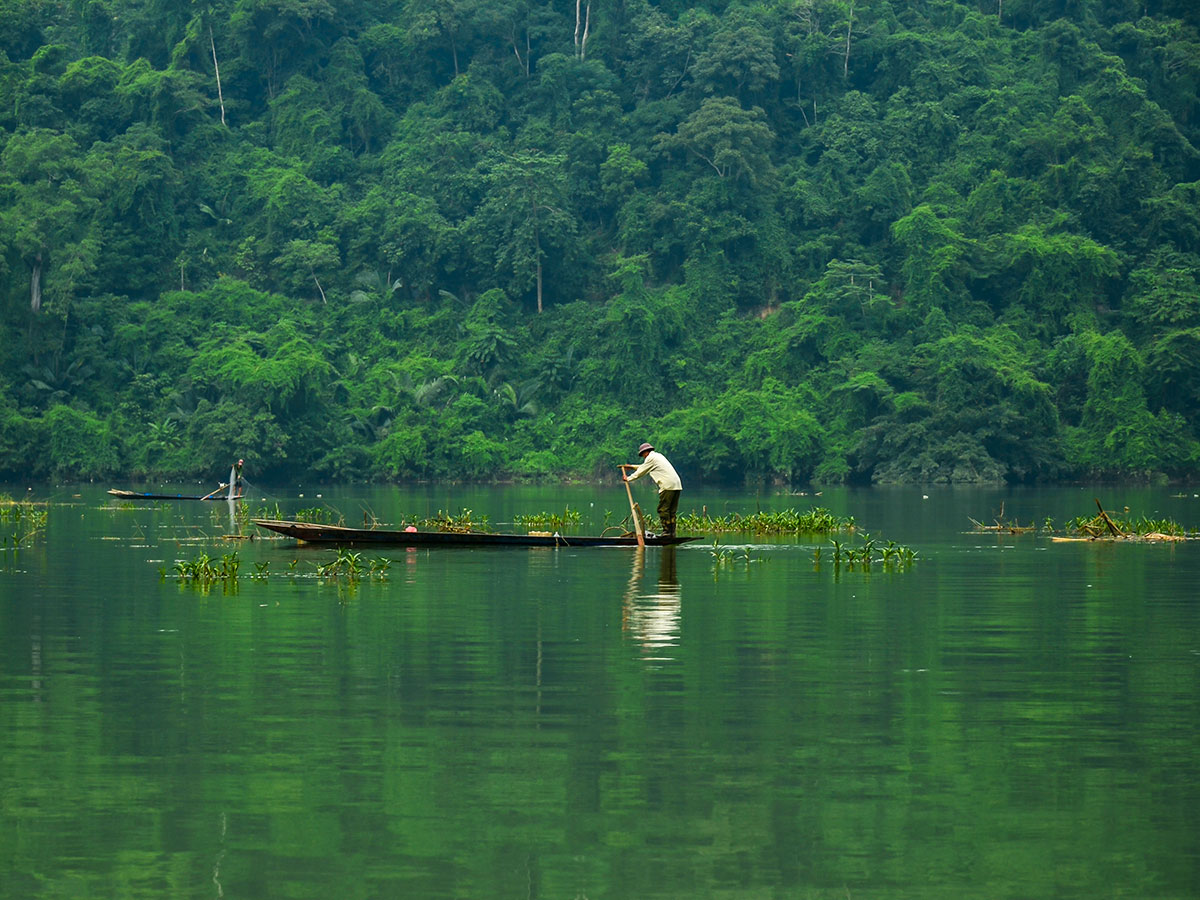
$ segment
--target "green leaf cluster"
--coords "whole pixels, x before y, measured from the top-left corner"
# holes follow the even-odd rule
[[[646,438],[663,448],[690,481],[989,482],[1095,477],[1195,477],[1200,467],[1200,17],[1188,3],[844,3],[839,0],[601,4],[219,0],[193,4],[100,0],[76,4],[22,3],[0,17],[0,477],[209,477],[240,456],[257,478],[393,479],[607,477]]]

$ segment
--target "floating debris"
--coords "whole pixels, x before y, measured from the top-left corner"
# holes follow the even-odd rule
[[[1066,524],[1066,535],[1051,537],[1054,542],[1081,541],[1120,541],[1147,542],[1182,541],[1200,537],[1195,529],[1188,530],[1172,519],[1153,519],[1144,515],[1136,519],[1115,517],[1106,511],[1098,498],[1094,498],[1099,515],[1088,517],[1077,517]],[[1128,516],[1128,506],[1124,513]]]
[[[1031,524],[1023,527],[1014,520],[1006,520],[1004,514],[1004,504],[1002,503],[999,514],[993,518],[994,525],[986,525],[968,515],[968,519],[975,526],[973,532],[985,532],[1011,534],[1023,534],[1037,531],[1037,526]]]

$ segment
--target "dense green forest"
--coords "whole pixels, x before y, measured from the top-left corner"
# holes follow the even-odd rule
[[[0,475],[42,478],[216,477],[239,455],[254,480],[607,477],[647,438],[666,452],[688,480],[875,483],[1196,476],[1200,462],[1200,8],[1191,0],[769,0],[743,3],[630,0],[8,0],[0,6]]]

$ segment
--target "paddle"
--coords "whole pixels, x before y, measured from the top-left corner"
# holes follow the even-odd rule
[[[222,482],[218,488],[198,499],[207,500],[213,497],[217,494],[223,489],[224,489],[230,486]]]
[[[627,492],[631,509],[631,515],[633,519],[638,546],[644,548],[645,546],[645,539],[642,520],[641,521],[640,511],[634,501],[629,483],[624,477],[624,472],[622,471],[623,479]],[[636,469],[637,466],[622,464],[619,468],[623,470],[626,469]]]

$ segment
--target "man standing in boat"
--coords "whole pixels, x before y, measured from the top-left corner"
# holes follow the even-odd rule
[[[682,486],[679,475],[664,455],[656,451],[650,443],[643,443],[637,451],[644,461],[627,476],[622,472],[623,481],[631,482],[646,474],[650,475],[658,487],[659,499],[657,510],[664,536],[674,537],[676,532],[676,517]]]

